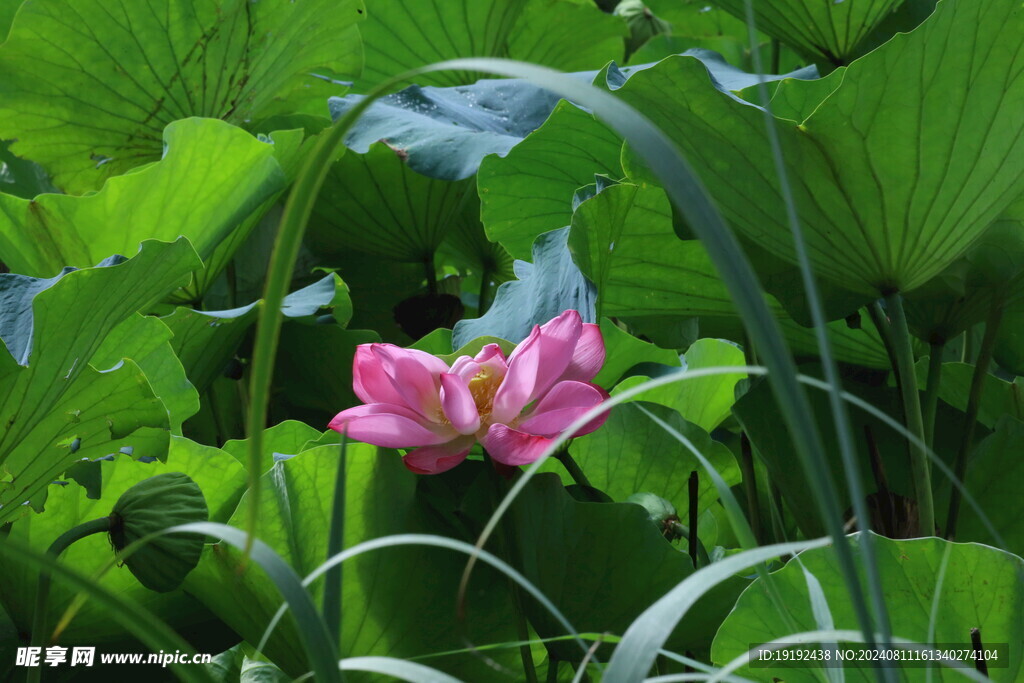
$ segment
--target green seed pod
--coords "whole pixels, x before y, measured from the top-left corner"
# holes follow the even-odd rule
[[[147,479],[129,488],[118,500],[111,514],[112,526],[109,539],[118,552],[138,539],[177,525],[208,521],[208,507],[199,486],[187,475],[180,473],[164,473]],[[176,589],[199,561],[203,546],[203,537],[195,534],[167,534],[150,541],[127,557],[124,562],[140,583],[152,590],[165,593]]]
[[[670,24],[654,15],[645,5],[642,0],[623,0],[615,8],[614,15],[622,17],[625,21],[630,31],[630,35],[627,45],[629,55],[634,52],[655,35],[669,33],[671,29]]]

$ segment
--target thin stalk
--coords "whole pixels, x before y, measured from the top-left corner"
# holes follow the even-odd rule
[[[878,332],[885,348],[892,367],[896,367],[895,354],[892,338],[891,326],[885,311],[882,307],[880,301],[875,300],[871,305],[866,307],[873,324]]]
[[[328,560],[342,551],[344,547],[344,537],[346,494],[346,468],[347,432],[342,432],[340,455],[336,477],[327,552]],[[329,632],[339,646],[341,641],[341,632],[343,563],[339,563],[326,572],[323,602],[324,619]]]
[[[428,256],[424,258],[424,265],[425,277],[427,285],[428,293],[435,296],[438,292],[436,272],[436,267],[434,259],[434,254],[432,251]]]
[[[897,291],[885,296],[886,308],[890,317],[895,365],[893,369],[898,375],[903,404],[905,422],[908,430],[919,439],[920,443],[909,443],[911,467],[918,507],[921,532],[924,536],[935,535],[934,503],[927,454],[923,446],[925,438],[922,411],[915,370],[911,339],[901,296]]]
[[[699,475],[697,471],[692,471],[688,483],[688,522],[689,526],[688,547],[688,551],[695,571],[698,567],[698,504],[699,482]]]
[[[764,543],[762,526],[761,522],[755,468],[752,451],[752,447],[749,437],[743,431],[740,444],[741,456],[740,463],[746,497],[748,517],[756,540],[760,544]]]
[[[772,39],[770,43],[770,57],[771,59],[770,74],[779,74],[781,66],[780,67],[781,57],[781,42],[777,39]]]
[[[972,377],[966,411],[966,422],[954,466],[954,472],[957,480],[963,482],[966,476],[968,455],[973,442],[985,382],[992,360],[995,341],[1002,319],[1003,308],[1001,300],[993,301],[986,321],[985,330]],[[960,488],[954,486],[951,493],[946,523],[946,537],[950,540],[954,540],[956,531],[961,500]]]
[[[46,623],[46,609],[51,581],[50,571],[40,570],[37,586],[31,633],[31,646],[36,647],[44,647]],[[47,553],[55,559],[74,542],[93,534],[107,532],[111,529],[112,519],[108,516],[83,523],[67,531],[57,538],[48,548]],[[41,676],[41,667],[33,667],[28,670],[27,679],[30,683],[35,683],[39,681]]]
[[[558,675],[559,661],[552,658],[549,653],[549,657],[546,675],[546,683],[558,683]]]
[[[588,479],[583,471],[568,452],[568,450],[562,450],[554,455],[564,467],[575,483],[587,489],[593,489]]]
[[[489,295],[491,272],[485,268],[481,273],[481,280],[478,297],[478,315],[481,316],[486,312],[489,307],[489,302],[487,299]]]
[[[934,442],[934,431],[938,399],[942,375],[942,358],[945,347],[945,341],[933,341],[930,345],[930,352],[927,382],[922,402],[922,410],[926,444],[931,450]]]
[[[529,627],[526,619],[522,594],[519,584],[509,578],[508,583],[512,599],[513,607],[516,619],[517,637],[520,642],[519,650],[525,677],[527,683],[539,683],[531,647],[528,642],[530,638]],[[505,482],[493,467],[490,455],[485,452],[484,456],[485,466],[489,471],[491,482],[491,489],[492,505],[497,506],[504,495]],[[503,532],[501,540],[503,546],[498,555],[511,564],[511,561],[515,546],[511,525],[507,522],[502,525]]]

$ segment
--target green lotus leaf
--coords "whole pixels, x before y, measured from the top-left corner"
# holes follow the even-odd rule
[[[1024,555],[1024,510],[1019,490],[1019,483],[1024,475],[1024,458],[1020,458],[1020,444],[1024,442],[1024,422],[1007,414],[995,423],[994,432],[978,444],[972,454],[965,484],[966,488],[977,500],[983,511],[1006,544],[1005,549],[1018,555]],[[962,503],[957,529],[957,540],[972,541],[1001,547],[972,506]]]
[[[135,258],[114,257],[93,268],[67,272],[48,280],[0,273],[0,287],[5,293],[5,305],[0,314],[0,333],[9,353],[0,353],[0,471],[6,472],[0,487],[0,523],[11,520],[25,509],[19,504],[45,492],[46,485],[79,459],[97,458],[124,448],[134,448],[133,455],[162,457],[166,450],[168,413],[137,365],[129,359],[110,371],[89,364],[107,336],[120,324],[182,285],[200,262],[184,237],[173,244],[145,241]],[[140,427],[160,428],[154,432],[138,431]]]
[[[340,252],[347,253],[353,249],[396,261],[415,263],[432,263],[443,242],[447,243],[467,267],[489,272],[500,281],[511,276],[511,260],[501,247],[487,242],[480,224],[480,209],[472,179],[449,181],[421,175],[410,169],[405,152],[382,142],[370,146],[365,154],[349,152],[333,165],[317,201],[307,239],[311,248],[328,263]]]
[[[154,393],[165,406],[168,416],[170,430],[176,435],[181,435],[181,424],[200,410],[198,393],[187,377],[184,369],[171,344],[173,333],[160,319],[150,316],[134,315],[125,320],[107,335],[91,362],[95,368],[111,368],[123,359],[131,359],[142,369]]]
[[[516,526],[517,547],[525,576],[562,610],[568,620],[581,632],[622,633],[643,609],[693,572],[692,560],[682,551],[671,544],[649,520],[646,509],[631,503],[581,503],[569,496],[554,473],[537,475],[518,496],[510,511]],[[720,623],[748,581],[737,577],[701,597],[691,619],[685,620],[674,632],[667,647],[681,650],[708,646],[710,632]],[[541,637],[563,636],[564,628],[532,600],[525,605],[530,621]],[[578,645],[571,641],[548,642],[547,647],[559,660],[578,661],[582,655]]]
[[[503,284],[498,289],[491,307],[480,318],[459,320],[453,330],[453,346],[460,347],[479,337],[492,336],[518,343],[528,336],[534,325],[542,324],[569,309],[577,310],[585,322],[594,322],[594,293],[592,284],[585,279],[573,262],[566,245],[569,230],[563,229],[542,234],[533,244],[533,262],[516,261],[514,265],[517,279]]]
[[[621,139],[591,115],[563,100],[557,105],[544,125],[529,135],[503,157],[492,155],[485,157],[478,172],[477,183],[481,200],[481,216],[489,238],[499,242],[518,258],[527,258],[534,239],[542,233],[568,225],[572,215],[572,196],[577,188],[593,181],[594,174],[607,174],[616,178],[621,176],[620,155]]]
[[[1024,560],[1009,553],[984,545],[952,543],[935,537],[900,541],[877,536],[873,543],[893,635],[920,643],[960,644],[967,649],[971,642],[971,629],[979,628],[984,644],[1009,643],[1009,649],[1004,646],[998,669],[990,665],[989,674],[994,681],[1018,681],[1024,655],[1015,645],[1024,637]],[[808,550],[773,575],[773,585],[795,625],[791,631],[766,592],[764,581],[759,578],[743,593],[717,633],[711,652],[713,662],[720,666],[745,653],[755,645],[796,632],[819,630],[805,573],[810,573],[819,583],[835,628],[858,630],[854,609],[832,547]],[[776,680],[798,683],[818,681],[821,669],[785,667],[742,667],[735,674],[752,680],[769,682]],[[845,681],[875,681],[877,671],[871,666],[844,666]],[[962,674],[937,664],[931,671],[932,681],[962,680]],[[927,672],[910,664],[898,672],[908,680],[924,680]],[[852,538],[855,554],[860,555],[860,538]]]
[[[901,0],[883,0],[836,2],[808,2],[804,0],[774,0],[769,3],[754,3],[754,20],[758,29],[815,58],[824,59],[836,64],[844,64],[854,53],[859,43],[883,20],[901,4]],[[741,20],[746,18],[746,6],[743,0],[712,0]]]
[[[688,481],[691,471],[699,473],[698,510],[704,513],[718,498],[717,489],[699,461],[682,443],[651,420],[639,407],[654,414],[686,437],[712,465],[728,485],[737,485],[742,479],[738,463],[729,449],[723,444],[713,440],[706,431],[682,418],[675,410],[650,402],[624,403],[612,409],[606,425],[593,433],[574,439],[569,450],[594,487],[618,502],[625,502],[633,493],[648,492],[666,500],[685,515],[689,505]],[[543,471],[558,472],[567,485],[572,483],[559,463],[551,459],[543,467]]]
[[[812,265],[819,276],[847,289],[870,295],[915,289],[945,269],[968,249],[1024,188],[1024,136],[1019,136],[1019,110],[1024,98],[1024,79],[1020,79],[1020,36],[1024,30],[1024,11],[1013,3],[985,0],[971,3],[942,2],[927,22],[820,81],[783,80],[773,101],[800,100],[803,104],[779,108],[778,131]],[[673,57],[633,75],[617,93],[663,129],[694,164],[728,221],[752,242],[795,264],[792,241],[761,108],[714,91],[704,67],[689,57]],[[971,45],[988,44],[985,79],[971,78],[978,62],[961,57]],[[996,138],[1009,144],[988,144]]]
[[[654,344],[640,340],[619,327],[606,317],[600,320],[600,328],[606,351],[605,363],[593,380],[594,383],[609,389],[630,369],[641,363],[654,363],[669,366],[680,366],[679,354],[673,350],[660,348]]]
[[[161,319],[173,333],[172,348],[184,367],[189,380],[201,392],[206,390],[217,376],[221,374],[258,317],[261,300],[240,307],[226,310],[197,310],[186,307],[178,307],[171,313]],[[329,274],[316,282],[285,296],[280,312],[287,318],[312,318],[323,308],[332,308],[336,318],[347,322],[353,308],[345,283],[335,274]]]
[[[246,132],[217,120],[191,119],[172,123],[163,133],[167,151],[165,158],[143,170],[111,180],[99,192],[84,197],[48,194],[29,201],[0,194],[0,256],[12,271],[40,277],[51,277],[65,266],[87,267],[114,253],[132,253],[143,239],[175,240],[179,235],[187,236],[201,258],[207,259],[239,224],[269,198],[284,188],[285,179],[274,156],[275,146],[257,140]]]
[[[412,5],[401,0],[366,0],[368,19],[360,28],[364,41],[366,58],[364,71],[356,86],[362,92],[406,71],[432,63],[462,57],[504,57],[538,63],[565,71],[573,71],[599,67],[612,60],[622,60],[627,29],[621,20],[603,13],[593,5],[572,0],[454,0],[450,2]],[[475,82],[481,74],[448,71],[422,75],[416,79],[422,85],[460,85]]]
[[[735,398],[735,385],[747,376],[741,371],[688,379],[647,390],[629,400],[636,401],[647,401],[660,404],[676,410],[687,420],[707,431],[712,430],[728,417]],[[709,368],[726,368],[746,365],[743,351],[734,344],[715,339],[701,339],[694,343],[683,356],[684,367],[689,370]],[[619,393],[643,383],[649,377],[635,376],[625,380],[618,385],[613,393]]]
[[[907,313],[912,329],[919,337],[931,341],[946,342],[987,318],[995,307],[1011,315],[1024,309],[1024,201],[1018,200],[991,226],[963,257],[908,298]]]
[[[0,138],[17,140],[11,151],[41,164],[52,175],[57,186],[75,194],[99,188],[107,178],[160,158],[162,130],[171,122],[195,116],[223,119],[240,126],[279,114],[314,113],[325,117],[324,99],[343,90],[331,78],[357,75],[362,55],[356,23],[364,16],[361,0],[304,0],[300,2],[249,2],[245,0],[116,0],[45,0],[24,4],[0,53]]]

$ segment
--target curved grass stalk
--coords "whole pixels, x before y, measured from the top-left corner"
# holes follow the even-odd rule
[[[763,75],[761,55],[757,40],[753,0],[745,0],[745,13],[752,58],[758,78],[758,90],[763,107],[766,130],[793,240],[794,250],[809,308],[824,376],[829,385],[828,395],[844,473],[858,525],[863,531],[870,531],[870,518],[866,502],[866,495],[860,474],[847,407],[841,397],[842,385],[837,366],[828,337],[823,304],[819,293],[783,157],[783,151],[775,119],[771,112],[770,98]],[[876,626],[881,635],[883,645],[887,644],[890,633],[889,621],[882,584],[875,557],[874,540],[866,533],[861,552],[874,614],[865,616],[858,592],[851,593],[865,636],[871,638]],[[859,588],[859,581],[854,577],[846,576],[846,581],[853,587]],[[881,680],[894,680],[888,671],[878,673]],[[839,549],[841,563],[844,549]]]
[[[804,550],[824,547],[834,542],[829,536],[807,541],[770,545],[744,551],[702,568],[690,575],[644,611],[627,629],[612,655],[605,673],[605,679],[613,681],[629,681],[642,680],[653,664],[655,651],[661,648],[677,625],[705,592],[739,572],[784,554],[792,554]]]
[[[399,534],[363,542],[345,550],[323,563],[302,580],[302,585],[306,587],[335,566],[361,554],[384,548],[402,545],[418,545],[445,548],[468,554],[472,558],[478,558],[507,576],[518,584],[549,612],[580,646],[581,650],[585,655],[589,648],[583,637],[553,603],[535,586],[525,577],[507,563],[489,552],[466,542],[440,536],[424,534]],[[269,623],[257,647],[261,651],[265,646],[270,636],[290,606],[286,602],[278,610]]]
[[[193,648],[161,620],[134,602],[127,600],[97,584],[92,577],[86,576],[62,564],[48,553],[42,553],[30,547],[19,539],[7,537],[0,545],[0,557],[28,564],[87,595],[108,610],[112,619],[134,635],[154,652],[160,650],[171,651],[194,652]],[[181,680],[189,682],[214,683],[206,668],[179,664],[170,664]]]

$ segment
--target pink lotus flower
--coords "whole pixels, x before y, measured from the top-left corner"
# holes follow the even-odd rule
[[[551,441],[580,416],[603,401],[608,394],[590,382],[605,361],[605,348],[597,325],[583,323],[578,312],[572,309],[538,327],[506,359],[498,344],[487,344],[475,357],[461,356],[449,367],[440,359],[427,353],[386,344],[359,345],[353,361],[354,392],[366,404],[341,411],[328,426],[359,441],[390,448],[414,449],[403,458],[408,469],[420,474],[435,474],[451,469],[463,461],[476,441],[480,441],[495,461],[510,466],[529,464],[539,458]],[[589,433],[603,425],[607,412],[576,431],[577,435]]]

